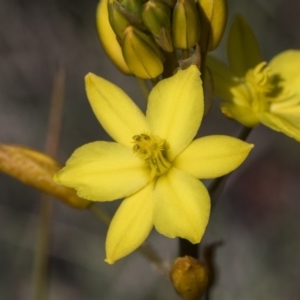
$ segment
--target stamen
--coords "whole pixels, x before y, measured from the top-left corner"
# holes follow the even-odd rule
[[[142,140],[141,139],[141,136],[139,135],[135,135],[134,137],[133,135],[133,140],[138,141]]]
[[[253,85],[254,89],[259,92],[266,94],[271,92],[273,88],[273,85],[270,79],[269,72],[270,74],[270,68],[267,67],[267,63],[265,62],[261,62],[261,63],[257,65],[254,69],[249,70],[246,75],[246,81]]]
[[[254,68],[248,71],[245,76],[244,81],[247,90],[251,96],[251,102],[249,103],[254,111],[273,111],[278,110],[284,107],[289,107],[291,103],[287,104],[291,95],[283,89],[282,83],[282,79],[276,74],[272,74],[271,69],[268,67],[266,62],[261,62]]]
[[[133,141],[134,143],[133,150],[136,155],[148,163],[151,170],[151,181],[155,177],[163,174],[167,172],[171,165],[169,161],[165,158],[164,154],[165,150],[165,141],[158,137],[150,134],[146,134],[142,134],[133,136]]]
[[[149,136],[145,134],[141,134],[140,137],[145,140],[150,140],[150,137]]]

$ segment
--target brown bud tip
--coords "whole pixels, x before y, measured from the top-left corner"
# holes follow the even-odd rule
[[[9,175],[28,185],[48,194],[55,196],[66,204],[74,208],[81,209],[85,209],[90,205],[90,201],[78,197],[75,190],[56,184],[53,179],[54,174],[59,171],[62,167],[58,162],[45,154],[26,147],[15,145],[9,145],[0,143],[0,171]]]
[[[195,300],[199,299],[204,293],[207,287],[209,279],[207,269],[203,263],[189,256],[180,257],[175,260],[172,267],[170,271],[170,278],[173,285],[178,294],[186,300]]]

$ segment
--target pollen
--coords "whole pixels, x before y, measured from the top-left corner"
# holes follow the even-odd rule
[[[159,176],[167,172],[171,165],[171,163],[167,160],[165,156],[166,144],[164,140],[156,136],[149,134],[141,133],[143,134],[133,136],[133,144],[134,142],[133,149],[134,153],[140,158],[146,161],[149,166],[151,170],[151,180],[155,177]]]

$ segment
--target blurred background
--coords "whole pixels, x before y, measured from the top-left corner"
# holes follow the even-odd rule
[[[77,147],[88,142],[109,138],[99,125],[90,108],[86,98],[83,79],[88,72],[93,72],[119,85],[143,108],[145,103],[134,78],[120,74],[107,58],[98,39],[95,24],[95,12],[98,0],[0,0],[0,142],[18,144],[44,151],[49,110],[54,78],[59,66],[63,66],[66,72],[64,112],[59,160],[63,163]],[[222,240],[224,245],[216,251],[216,261],[219,271],[216,285],[212,293],[212,299],[274,300],[299,299],[300,289],[300,144],[282,134],[274,132],[260,125],[251,134],[248,141],[255,143],[255,148],[245,163],[228,179],[223,193],[213,210],[203,245]],[[160,276],[144,257],[137,252],[110,266],[104,262],[104,241],[107,228],[88,212],[72,209],[54,200],[51,236],[49,280],[49,300],[71,299],[76,300],[148,300],[178,299],[168,279]],[[31,300],[34,256],[38,226],[38,215],[41,197],[39,192],[5,175],[0,173],[0,300]],[[233,15],[238,12],[244,15],[256,33],[265,59],[269,60],[278,53],[287,49],[300,49],[300,2],[291,0],[229,0],[229,25]],[[237,135],[240,129],[238,124],[221,116],[216,99],[212,112],[204,121],[199,135],[216,134]],[[153,231],[149,240],[168,263],[177,256],[177,241],[168,239]],[[225,41],[213,55],[225,58]],[[112,213],[118,205],[117,201],[104,206]]]

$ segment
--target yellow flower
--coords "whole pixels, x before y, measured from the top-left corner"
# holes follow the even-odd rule
[[[234,21],[230,31],[228,39],[227,52],[229,67],[217,59],[210,57],[208,59],[208,65],[213,75],[215,91],[216,95],[225,101],[221,105],[221,110],[227,117],[235,119],[246,127],[253,127],[261,123],[276,131],[282,132],[300,142],[300,51],[294,50],[289,50],[281,53],[273,58],[268,64],[262,59],[258,45],[254,34],[249,26],[241,16],[237,16]]]
[[[199,127],[203,114],[203,94],[199,71],[194,65],[184,71],[178,71],[176,75],[157,84],[150,93],[146,115],[145,116],[129,97],[118,87],[102,78],[92,74],[86,75],[86,88],[89,101],[96,116],[103,127],[116,142],[99,141],[84,145],[75,151],[63,169],[56,176],[56,182],[76,189],[81,197],[96,201],[108,201],[124,198],[111,223],[107,234],[106,245],[107,262],[112,263],[135,250],[144,242],[154,225],[158,232],[170,238],[179,237],[187,239],[193,243],[198,243],[201,239],[208,221],[210,210],[210,200],[206,188],[198,179],[211,178],[221,176],[237,168],[244,160],[253,146],[229,136],[209,136],[193,140]]]

